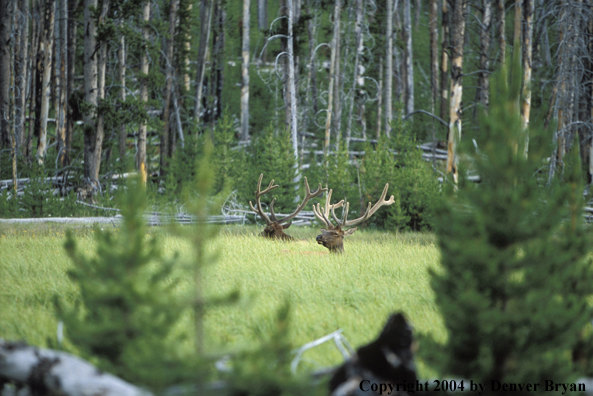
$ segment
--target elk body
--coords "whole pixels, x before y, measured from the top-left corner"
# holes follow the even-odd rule
[[[255,191],[256,201],[256,205],[255,208],[251,201],[249,203],[253,211],[261,217],[266,222],[266,226],[260,235],[264,237],[283,240],[294,240],[292,236],[286,234],[284,230],[290,227],[291,223],[290,221],[303,209],[310,199],[315,197],[328,190],[319,184],[318,189],[312,193],[311,193],[306,176],[305,181],[306,194],[302,203],[298,206],[294,212],[279,220],[274,212],[274,204],[276,200],[275,197],[270,204],[270,216],[267,215],[262,208],[260,198],[270,191],[280,186],[274,184],[274,180],[272,180],[267,188],[263,191],[261,191],[261,183],[263,178],[263,174],[260,174],[256,192]]]
[[[321,208],[319,204],[313,206],[313,210],[317,218],[323,222],[326,228],[321,230],[322,234],[318,235],[316,238],[317,243],[322,245],[327,248],[333,253],[341,253],[344,251],[343,242],[344,237],[353,234],[357,229],[356,227],[347,229],[345,228],[355,226],[367,220],[382,206],[389,206],[395,202],[393,194],[388,201],[385,199],[389,185],[387,183],[380,198],[375,205],[371,207],[371,202],[368,203],[367,209],[363,215],[357,219],[349,221],[347,219],[349,208],[349,204],[343,200],[334,205],[330,205],[332,190],[330,189],[326,199],[325,207]],[[334,209],[344,206],[343,213],[343,217],[340,221],[335,214]],[[336,224],[332,224],[329,218],[330,212]]]

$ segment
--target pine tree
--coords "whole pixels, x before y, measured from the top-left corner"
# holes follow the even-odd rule
[[[187,377],[189,366],[179,353],[180,347],[187,335],[175,329],[184,311],[175,289],[177,282],[173,273],[174,260],[165,260],[157,237],[148,237],[143,213],[146,208],[146,197],[139,179],[129,182],[126,193],[122,194],[120,204],[124,222],[118,232],[96,228],[94,232],[97,248],[95,256],[86,256],[80,249],[72,233],[68,233],[65,248],[75,265],[68,275],[80,287],[80,298],[72,309],[58,303],[58,311],[64,323],[68,337],[86,357],[96,359],[99,367],[134,383],[158,389]]]
[[[564,181],[549,188],[539,186],[535,176],[544,154],[551,151],[541,142],[552,141],[532,125],[529,157],[525,155],[520,115],[517,104],[520,97],[520,63],[515,59],[510,73],[506,64],[491,86],[491,108],[480,119],[480,134],[476,137],[478,149],[466,147],[465,157],[471,160],[482,180],[478,185],[460,182],[459,188],[440,209],[440,217],[437,232],[442,255],[442,270],[432,272],[432,282],[448,333],[448,342],[442,354],[442,372],[490,385],[492,380],[509,383],[573,382],[579,373],[571,360],[571,354],[583,333],[590,334],[593,311],[589,296],[593,295],[593,268],[590,257],[590,242],[582,226],[582,194],[578,172],[578,151],[573,149],[572,165],[566,168]]]

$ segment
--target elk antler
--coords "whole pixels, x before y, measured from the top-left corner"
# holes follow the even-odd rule
[[[344,203],[344,200],[332,205],[330,204],[332,192],[334,190],[330,189],[327,195],[326,200],[325,206],[321,209],[319,202],[317,205],[313,205],[313,210],[316,217],[323,222],[328,229],[334,228],[334,227],[328,217],[331,210],[333,218],[337,220],[335,216],[334,209],[337,208],[342,207]]]
[[[273,186],[274,180],[272,179],[268,187],[263,191],[261,191],[261,184],[263,177],[263,173],[260,175],[256,192],[255,191],[256,198],[257,210],[253,205],[250,200],[249,203],[253,211],[258,214],[265,220],[268,225],[272,224],[272,222],[268,216],[266,215],[261,206],[260,197],[264,195],[270,191],[280,186],[274,184]],[[272,202],[271,206],[273,206],[274,199]]]
[[[272,220],[277,222],[278,224],[282,224],[294,218],[305,206],[310,199],[315,197],[319,195],[323,192],[327,191],[327,188],[323,188],[320,182],[317,190],[311,193],[310,188],[308,184],[307,178],[305,176],[305,182],[306,194],[304,199],[300,205],[298,206],[294,212],[282,219],[278,220],[274,212],[274,203],[276,199],[273,200],[270,205],[270,213]]]
[[[368,203],[367,209],[363,215],[359,218],[351,221],[347,221],[347,217],[349,205],[347,203],[346,206],[344,216],[340,226],[346,227],[350,227],[361,223],[365,221],[371,217],[380,207],[385,206],[389,206],[395,202],[393,194],[388,201],[385,199],[389,185],[387,182],[379,200],[371,208],[371,202]]]

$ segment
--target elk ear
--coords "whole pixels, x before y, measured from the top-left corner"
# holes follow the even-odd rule
[[[283,230],[284,229],[287,229],[291,226],[292,222],[289,222],[289,223],[282,225]]]
[[[349,230],[345,231],[344,236],[348,236],[353,234],[357,229],[357,227],[353,227],[355,228],[347,229]]]

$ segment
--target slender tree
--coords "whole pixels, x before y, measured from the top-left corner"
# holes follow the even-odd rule
[[[245,141],[249,139],[249,61],[250,39],[250,0],[243,0],[243,27],[242,31],[243,35],[242,54],[242,77],[241,100],[241,139]]]
[[[200,38],[198,50],[196,78],[196,89],[194,107],[194,119],[199,122],[203,92],[203,83],[205,74],[207,54],[212,21],[213,0],[201,0],[200,13]]]
[[[67,54],[68,58],[67,71],[67,87],[66,96],[69,103],[67,111],[66,135],[65,164],[69,164],[72,145],[74,126],[73,106],[70,103],[71,99],[73,101],[74,84],[76,61],[77,25],[76,16],[79,8],[80,0],[68,0],[68,22],[67,39],[68,47]]]
[[[143,20],[142,33],[141,64],[140,69],[141,77],[140,100],[147,108],[148,96],[148,80],[149,66],[148,49],[150,37],[150,26],[149,26],[151,7],[150,0],[146,0],[143,5],[142,10],[142,22]],[[136,167],[141,173],[144,180],[142,181],[146,181],[144,172],[147,170],[146,148],[147,132],[147,120],[142,120],[139,127],[138,138],[138,147],[136,157]]]
[[[489,55],[490,47],[490,33],[492,10],[492,0],[482,0],[482,17],[480,35],[480,68],[478,80],[478,88],[476,92],[476,102],[480,104],[483,108],[488,108],[489,102],[489,73],[490,59]],[[474,119],[476,115],[476,111],[474,111]]]
[[[392,116],[392,100],[393,78],[393,74],[394,70],[393,65],[393,15],[394,9],[397,9],[397,4],[398,0],[387,0],[386,27],[386,60],[385,83],[385,104],[386,136],[390,136]]]
[[[171,0],[169,8],[169,25],[167,43],[165,57],[166,73],[166,77],[164,95],[163,124],[163,130],[161,136],[160,176],[164,175],[168,166],[168,161],[172,154],[171,135],[175,135],[171,131],[171,109],[172,93],[175,84],[174,55],[174,50],[177,12],[178,8],[178,0]]]
[[[499,45],[499,51],[500,55],[499,59],[501,64],[504,64],[505,60],[506,48],[506,36],[505,32],[506,26],[506,21],[505,14],[506,16],[505,1],[503,0],[497,0],[497,9],[498,29],[497,34]]]
[[[47,143],[47,124],[49,112],[50,87],[53,56],[52,52],[54,36],[55,0],[46,0],[44,8],[43,27],[43,35],[40,41],[40,49],[38,53],[38,71],[37,102],[39,115],[36,121],[36,132],[38,137],[37,158],[39,165],[43,164]]]
[[[328,97],[328,103],[325,128],[325,138],[324,149],[327,156],[331,139],[331,125],[333,114],[334,91],[335,77],[335,68],[337,60],[337,56],[336,49],[338,45],[340,24],[341,0],[336,0],[334,4],[333,31],[332,46],[330,62]]]
[[[28,76],[28,70],[27,65],[29,57],[29,52],[28,48],[29,40],[29,0],[21,0],[20,3],[19,13],[15,17],[16,23],[18,27],[18,40],[17,44],[18,51],[15,51],[15,78],[18,95],[15,104],[15,132],[17,149],[23,153],[23,144],[25,140],[27,84]]]
[[[402,33],[405,44],[404,57],[405,76],[406,76],[404,96],[405,110],[406,115],[411,114],[414,110],[414,81],[413,58],[412,35],[411,8],[410,0],[404,0],[403,7],[403,23],[404,27]]]
[[[525,146],[525,154],[527,156],[529,140],[529,129],[528,131],[531,106],[531,89],[532,67],[532,51],[533,29],[534,0],[523,0],[524,32],[524,37],[522,50],[523,70],[523,82],[521,116],[522,123],[522,127],[524,131],[526,143]]]
[[[449,58],[450,32],[449,19],[449,7],[447,1],[442,1],[442,30],[441,49],[442,53],[441,62],[441,76],[440,83],[441,93],[440,114],[440,118],[444,120],[446,118],[449,102],[449,93],[448,89],[449,81],[449,70],[448,72]]]
[[[93,177],[91,164],[93,163],[95,128],[95,122],[98,96],[97,77],[96,28],[93,13],[97,6],[97,0],[85,0],[84,13],[84,85],[85,101],[88,108],[84,116],[84,175],[87,180],[91,182]]]
[[[118,58],[118,79],[120,87],[119,96],[121,103],[125,103],[126,97],[126,39],[121,28],[122,32],[119,39]],[[120,163],[123,168],[125,165],[125,158],[127,134],[126,124],[119,125],[119,153]],[[124,21],[123,17],[120,21],[120,28],[124,26]]]
[[[66,100],[67,94],[68,58],[67,60],[68,52],[68,0],[59,0],[59,12],[60,16],[59,21],[61,44],[60,42],[59,71],[59,96],[57,109],[58,113],[57,122],[58,150],[58,162],[61,168],[66,165],[66,120],[67,104]]]
[[[356,96],[356,88],[358,81],[360,54],[362,51],[363,40],[362,36],[363,12],[363,0],[356,0],[356,9],[355,42],[354,76],[353,74],[352,86],[350,94],[350,99],[347,117],[346,140],[346,148],[348,150],[351,136],[352,122],[354,110],[354,104]]]
[[[11,146],[10,122],[11,117],[10,112],[10,79],[11,73],[10,66],[11,48],[12,42],[11,35],[12,13],[12,2],[8,0],[0,0],[0,35],[0,149],[5,147],[7,148]]]
[[[451,11],[452,15],[451,44],[451,89],[449,118],[448,141],[447,173],[452,173],[454,182],[457,183],[458,176],[456,146],[461,137],[461,112],[462,88],[462,73],[463,51],[465,27],[465,12],[466,4],[464,0],[456,0],[451,3],[452,7]]]

